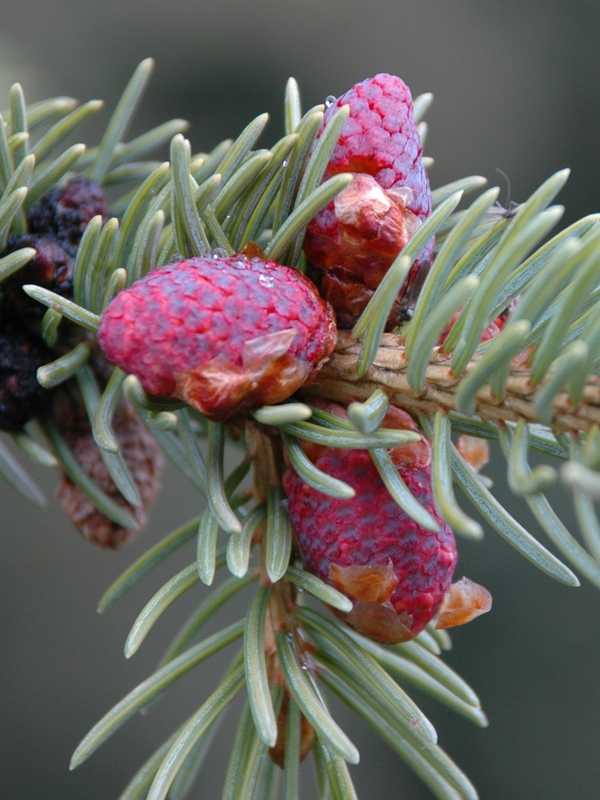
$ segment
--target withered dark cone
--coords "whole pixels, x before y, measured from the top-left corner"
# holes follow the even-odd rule
[[[160,477],[163,465],[162,454],[156,442],[130,405],[122,402],[115,415],[113,425],[119,444],[120,451],[140,492],[142,503],[139,507],[133,506],[124,499],[115,485],[103,461],[99,450],[93,438],[89,422],[81,415],[76,416],[76,420],[70,429],[64,431],[65,437],[77,460],[92,480],[114,501],[128,510],[134,517],[142,529],[147,522],[149,506],[155,498],[160,487]],[[87,497],[70,479],[67,475],[63,474],[57,490],[57,496],[69,518],[84,537],[104,548],[117,548],[134,537],[139,531],[125,529],[99,511]]]
[[[36,376],[37,368],[52,360],[52,356],[45,344],[31,332],[12,323],[0,323],[0,430],[11,431],[18,431],[31,419],[42,412],[47,406],[52,394],[38,383]]]
[[[26,284],[35,284],[68,298],[72,297],[74,260],[71,254],[67,252],[63,246],[50,238],[35,234],[25,234],[9,238],[4,256],[22,248],[33,248],[38,252],[27,264],[5,280],[0,283],[0,318],[17,317],[25,313],[28,318],[41,319],[46,310],[45,306],[30,298],[21,288]]]
[[[100,215],[105,218],[107,211],[106,200],[103,190],[95,181],[83,176],[76,176],[65,185],[52,190],[47,194],[32,208],[27,217],[30,232],[52,237],[74,256],[86,226],[94,216]]]

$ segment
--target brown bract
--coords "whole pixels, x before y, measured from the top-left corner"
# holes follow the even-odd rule
[[[462,625],[489,611],[492,606],[492,597],[490,592],[482,586],[464,577],[460,581],[451,585],[447,591],[438,616],[436,624],[436,629],[443,629]]]
[[[414,194],[406,187],[384,190],[371,175],[355,174],[351,183],[334,199],[334,212],[338,223],[333,241],[313,233],[305,247],[306,255],[314,266],[323,271],[330,271],[362,282],[373,289],[377,288],[392,262],[421,225],[419,218],[406,207]]]
[[[483,439],[465,434],[461,434],[458,438],[456,445],[459,452],[467,462],[473,471],[477,473],[490,461],[490,454],[489,443]]]
[[[398,614],[390,602],[382,604],[358,601],[350,613],[344,614],[333,609],[335,615],[343,619],[360,633],[378,642],[385,644],[395,644],[411,640],[415,635],[411,629],[413,622],[413,617],[405,612]]]
[[[176,376],[176,387],[173,396],[183,400],[213,421],[223,421],[229,418],[240,405],[257,406],[281,402],[289,397],[301,386],[309,382],[315,376],[335,345],[336,337],[334,328],[330,327],[330,337],[324,348],[324,356],[314,365],[289,355],[288,350],[296,334],[294,328],[247,340],[243,349],[243,364],[240,368],[222,354],[203,365]]]
[[[351,327],[361,313],[395,259],[421,225],[421,221],[408,207],[414,197],[409,187],[400,187],[384,190],[374,178],[367,174],[355,174],[352,181],[333,201],[333,211],[337,225],[319,229],[316,225],[309,228],[304,247],[307,258],[320,279],[321,294],[335,309],[340,327]]]
[[[331,564],[329,568],[329,576],[334,586],[345,594],[358,600],[370,603],[385,604],[390,598],[399,581],[394,572],[392,560],[390,558],[387,564],[354,565],[343,567],[337,564]]]

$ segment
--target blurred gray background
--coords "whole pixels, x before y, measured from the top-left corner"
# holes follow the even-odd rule
[[[107,108],[96,130],[89,125],[82,136],[93,145],[135,64],[150,54],[157,59],[157,71],[131,134],[174,116],[190,119],[193,150],[209,149],[221,139],[236,135],[250,119],[264,110],[272,113],[267,145],[282,134],[282,94],[289,75],[299,79],[306,108],[381,70],[401,75],[416,93],[435,92],[427,151],[437,162],[430,174],[433,186],[476,172],[497,183],[497,166],[510,176],[513,200],[522,200],[553,171],[569,165],[573,174],[560,199],[567,207],[565,222],[599,209],[600,7],[594,0],[483,3],[472,0],[369,0],[256,0],[115,2],[3,0],[0,30],[0,98],[15,79],[22,81],[29,101],[57,94],[106,99]],[[113,579],[154,541],[199,511],[202,499],[175,472],[169,472],[150,527],[136,543],[119,553],[101,552],[82,540],[62,517],[53,498],[55,476],[34,471],[51,499],[43,511],[26,505],[1,485],[0,668],[3,689],[0,716],[0,797],[10,800],[108,800],[116,798],[133,772],[210,691],[225,662],[212,661],[186,678],[149,716],[135,718],[74,774],[67,771],[71,751],[94,722],[152,669],[182,620],[205,590],[190,592],[163,618],[131,662],[124,662],[121,646],[138,611],[160,585],[193,558],[192,548],[176,556],[103,617],[95,615],[96,601]],[[489,587],[495,597],[493,613],[454,634],[455,648],[446,658],[479,692],[490,719],[490,729],[479,730],[424,699],[444,746],[474,780],[484,800],[597,799],[600,782],[599,594],[586,584],[577,590],[560,587],[520,558],[490,530],[482,544],[461,543],[460,572]],[[338,714],[361,749],[363,762],[352,770],[361,797],[426,799],[432,796],[385,746],[381,746],[357,720],[339,709]],[[224,727],[215,747],[223,758],[210,758],[191,797],[217,798],[232,729]],[[537,526],[516,502],[510,501],[537,536]],[[556,493],[556,504],[570,514],[569,497]],[[309,779],[302,797],[315,796]],[[500,455],[496,481],[503,482]]]

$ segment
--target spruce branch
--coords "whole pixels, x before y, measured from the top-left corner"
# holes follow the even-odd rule
[[[451,641],[436,616],[417,636],[397,618],[396,645],[377,644],[346,625],[355,601],[303,567],[284,486],[286,458],[308,487],[335,501],[352,503],[359,491],[315,466],[306,453],[324,448],[345,453],[359,449],[397,507],[433,538],[448,524],[460,535],[480,539],[483,526],[458,507],[452,484],[456,483],[483,520],[539,569],[565,585],[578,586],[578,577],[503,508],[451,437],[452,432],[501,441],[510,489],[523,496],[554,547],[584,576],[600,587],[600,524],[592,501],[600,495],[600,287],[596,279],[600,247],[599,215],[589,215],[543,243],[564,210],[552,203],[569,175],[565,169],[548,178],[518,209],[493,207],[499,189],[486,190],[466,209],[458,208],[464,194],[485,185],[480,175],[455,181],[432,192],[433,212],[407,239],[352,331],[341,331],[334,351],[314,381],[281,403],[245,410],[226,424],[209,420],[179,398],[148,395],[139,379],[102,360],[95,336],[107,306],[120,291],[169,262],[193,256],[221,258],[246,248],[303,270],[307,262],[302,249],[307,224],[354,180],[350,174],[326,175],[327,166],[349,115],[349,105],[339,108],[322,131],[323,105],[302,114],[297,83],[289,81],[285,99],[285,136],[270,148],[254,149],[269,117],[257,116],[235,140],[226,140],[209,153],[193,154],[182,120],[171,120],[126,143],[121,140],[149,78],[153,62],[149,58],[136,69],[97,148],[75,145],[50,158],[68,135],[101,107],[96,100],[79,107],[66,97],[27,107],[20,85],[12,88],[6,125],[0,118],[0,243],[26,231],[32,205],[75,173],[89,173],[104,186],[133,186],[113,203],[111,219],[91,218],[75,254],[73,300],[29,282],[23,289],[48,309],[38,327],[54,358],[36,371],[41,385],[76,395],[119,499],[105,493],[82,467],[52,410],[39,415],[44,445],[27,429],[10,434],[14,444],[33,462],[61,469],[95,507],[116,524],[133,529],[141,496],[115,425],[121,404],[129,400],[166,454],[208,503],[206,510],[164,537],[118,578],[100,600],[99,612],[109,608],[176,550],[196,539],[195,559],[154,592],[136,619],[125,644],[126,658],[133,656],[159,619],[181,596],[211,583],[225,566],[232,575],[214,587],[176,635],[155,671],[101,719],[77,747],[71,766],[81,764],[120,725],[194,667],[243,636],[243,645],[217,688],[136,774],[121,798],[183,798],[200,767],[223,715],[239,691],[247,692],[227,771],[223,797],[262,797],[278,783],[274,764],[282,765],[285,798],[297,798],[299,762],[312,747],[322,796],[350,800],[356,796],[346,763],[357,764],[359,752],[331,715],[321,687],[329,687],[402,757],[440,798],[477,798],[473,785],[437,744],[436,730],[404,690],[410,682],[481,727],[488,723],[475,692],[438,657]],[[389,334],[389,314],[412,269],[436,235],[436,255],[407,324]],[[403,479],[391,456],[396,448],[431,449],[431,511]],[[566,529],[545,494],[559,477],[572,489],[583,545]],[[256,584],[245,618],[199,641],[202,630],[226,602]],[[43,502],[39,491],[0,440],[0,473],[29,500]],[[0,281],[9,280],[33,258],[36,250],[26,247],[0,258]],[[562,469],[528,464],[532,448],[563,460]],[[170,141],[170,163],[140,159]],[[406,409],[409,426],[386,427],[386,414]],[[427,127],[421,120],[432,95],[415,100],[415,115],[423,138]],[[225,475],[225,446],[237,442],[237,467]],[[311,596],[338,612],[331,619],[310,608]],[[339,416],[323,400],[342,402],[348,414]],[[28,134],[46,122],[52,126],[35,141]],[[241,484],[251,468],[252,490]]]
[[[441,411],[448,413],[456,410],[456,398],[465,376],[455,376],[451,367],[452,356],[435,347],[425,372],[422,392],[415,391],[407,377],[410,365],[401,336],[394,334],[383,334],[371,368],[361,377],[358,370],[361,346],[349,331],[341,331],[335,350],[314,383],[304,388],[304,394],[318,396],[343,403],[366,400],[377,390],[383,391],[391,403],[425,415]],[[496,423],[525,421],[529,423],[542,423],[534,404],[540,388],[533,385],[530,376],[530,368],[526,365],[513,362],[508,377],[505,396],[499,399],[494,396],[489,386],[484,386],[476,392],[474,417]],[[580,402],[573,405],[567,392],[557,392],[553,399],[551,427],[559,432],[588,431],[600,423],[600,376],[593,374],[588,376]],[[483,355],[477,355],[468,364],[464,374],[469,375],[482,360]]]

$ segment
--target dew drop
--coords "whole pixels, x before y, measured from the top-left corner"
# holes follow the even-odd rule
[[[275,280],[272,275],[264,274],[259,275],[259,282],[266,288],[273,288],[275,284]]]
[[[325,106],[328,108],[334,104],[336,102],[337,98],[333,95],[329,95],[325,100]]]
[[[216,247],[211,252],[211,257],[214,259],[223,259],[229,257],[227,252],[224,248]]]

